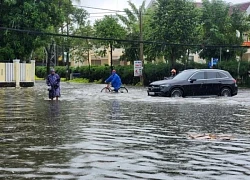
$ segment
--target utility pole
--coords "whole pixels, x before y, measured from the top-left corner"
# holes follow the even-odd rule
[[[50,73],[51,60],[52,56],[52,49],[54,44],[53,40],[49,47],[48,49],[46,46],[47,56],[47,60],[46,64],[47,68],[47,75],[51,74]]]
[[[221,66],[221,60],[222,52],[222,48],[220,46],[220,58],[219,63],[220,61],[220,68]]]
[[[110,44],[110,54],[111,58],[110,56],[111,60],[110,58],[111,62],[110,63],[111,67],[109,68],[111,68],[111,72],[112,74],[113,66],[113,60],[112,55],[113,57],[112,49],[113,51],[112,41]]]
[[[68,25],[68,20],[67,22],[67,47],[68,45],[67,49],[66,47],[67,51],[66,61],[67,67],[66,80],[69,80],[69,45],[68,38],[69,34]]]
[[[89,39],[87,39],[86,41],[87,47],[87,51],[88,49],[87,56],[89,57],[87,57],[89,68],[89,73],[88,71],[89,75],[90,78],[91,69],[90,58],[90,48]],[[88,35],[88,34],[87,33],[87,35]]]
[[[66,61],[67,67],[66,80],[70,80],[69,64],[69,14],[67,17],[67,47],[68,45],[67,49],[66,47],[67,51]],[[69,4],[70,4],[70,0],[69,0]]]
[[[142,44],[143,38],[143,34],[142,27],[143,29],[142,25],[143,27],[142,23],[143,24],[142,20],[143,22],[142,17],[142,9],[140,9],[139,14],[139,18],[140,24],[139,22],[140,30],[140,59],[142,62],[142,67],[143,69],[144,65],[143,50],[143,42]],[[143,72],[144,70],[142,69],[142,74],[140,77],[140,81],[142,85],[144,85],[144,81],[143,74],[144,74]]]

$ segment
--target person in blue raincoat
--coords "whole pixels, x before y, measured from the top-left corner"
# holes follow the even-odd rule
[[[107,80],[106,78],[105,83],[111,83],[112,87],[114,87],[114,91],[117,92],[118,92],[118,91],[120,88],[122,84],[121,80],[119,76],[116,72],[116,70],[113,70],[111,75]]]
[[[48,87],[49,95],[49,99],[53,100],[55,97],[57,101],[59,96],[60,98],[60,76],[57,74],[56,74],[54,69],[52,69],[50,70],[51,74],[49,74],[46,80],[46,84],[50,87]]]

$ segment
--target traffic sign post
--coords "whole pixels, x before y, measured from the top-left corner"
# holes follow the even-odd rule
[[[213,66],[218,64],[218,58],[211,58],[211,60],[208,64],[209,68],[213,68]]]
[[[135,77],[142,76],[142,69],[143,69],[142,65],[142,61],[134,61],[134,75]]]

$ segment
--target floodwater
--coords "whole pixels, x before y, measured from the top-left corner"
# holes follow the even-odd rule
[[[145,88],[129,87],[129,94],[99,93],[104,85],[86,84],[62,83],[62,96],[58,102],[47,101],[47,94],[45,82],[37,82],[35,88],[14,89],[10,88],[0,89],[0,179],[76,179],[134,179],[175,180],[217,180],[225,179],[229,180],[250,179],[250,90],[240,90],[238,96],[227,98],[180,98],[148,97]],[[229,137],[229,139],[190,139],[189,134],[210,134]]]

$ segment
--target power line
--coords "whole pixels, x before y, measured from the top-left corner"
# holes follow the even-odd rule
[[[107,41],[126,42],[140,43],[151,44],[156,44],[168,46],[184,46],[195,47],[210,48],[215,47],[220,48],[218,47],[225,48],[250,48],[250,46],[231,45],[210,45],[192,44],[184,44],[172,43],[168,43],[160,41],[148,41],[132,40],[122,39],[108,38],[104,38],[87,36],[83,36],[69,35],[52,33],[36,31],[27,30],[10,28],[4,27],[0,27],[0,30],[5,30],[18,32],[22,33],[26,33],[32,35],[32,34],[37,35],[55,36],[58,37],[66,37],[82,39],[87,39],[98,40]]]
[[[124,11],[111,9],[100,8],[96,7],[84,6],[78,6],[74,5],[75,7],[79,7],[91,9],[103,10],[107,11],[120,12],[126,12]]]
[[[104,17],[106,15],[98,15],[100,16],[96,15],[98,16],[89,16],[89,18],[93,18]],[[111,16],[116,17],[118,15],[114,14],[109,14],[106,16]],[[126,14],[123,15],[124,17],[125,15]],[[119,14],[121,15],[123,14]]]
[[[116,14],[116,12],[94,12],[92,13],[87,13],[90,14]],[[126,13],[121,13],[124,14]]]
[[[118,10],[110,9],[95,7],[86,6],[82,6],[72,5],[75,7],[85,8],[90,9],[103,10],[112,12],[116,13],[114,12],[121,12],[126,13],[126,11]],[[143,13],[143,15],[150,15],[152,14]],[[91,14],[90,12],[89,14]]]

